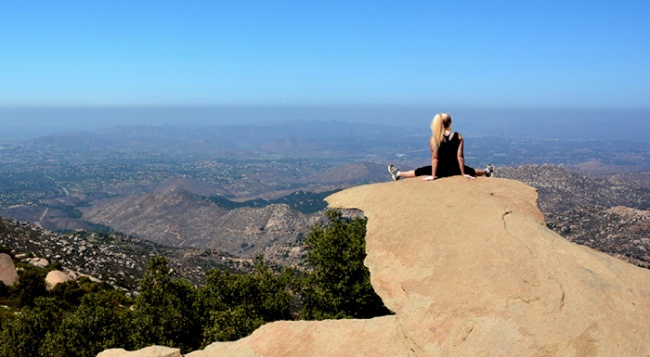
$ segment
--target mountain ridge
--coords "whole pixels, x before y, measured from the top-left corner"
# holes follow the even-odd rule
[[[224,209],[207,199],[177,187],[166,186],[166,188],[142,195],[107,199],[83,210],[83,218],[88,221],[112,227],[112,228],[159,244],[225,251],[237,256],[250,259],[262,253],[271,261],[278,264],[296,266],[300,264],[304,252],[300,247],[300,238],[308,233],[311,225],[324,219],[322,213],[307,215],[297,211],[284,204],[271,204],[260,208],[246,207],[231,209]]]

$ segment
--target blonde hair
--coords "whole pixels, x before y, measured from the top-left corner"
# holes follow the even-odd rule
[[[435,115],[430,125],[433,137],[436,145],[436,149],[439,147],[444,137],[445,129],[451,129],[451,125],[452,119],[450,115],[446,113],[440,113]]]

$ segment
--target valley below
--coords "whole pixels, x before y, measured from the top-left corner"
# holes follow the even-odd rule
[[[22,253],[32,253],[120,286],[130,286],[142,273],[148,257],[158,254],[169,258],[177,274],[199,285],[207,270],[217,267],[246,271],[258,255],[276,266],[293,266],[301,270],[307,247],[303,242],[312,225],[324,222],[325,197],[344,188],[391,180],[385,168],[389,162],[407,170],[428,163],[427,136],[410,129],[378,126],[369,129],[357,124],[334,122],[305,122],[298,125],[263,127],[217,127],[203,130],[148,127],[126,127],[95,133],[74,133],[41,138],[3,147],[0,151],[0,215],[3,219],[0,244]],[[586,245],[642,267],[650,268],[650,150],[647,145],[616,145],[607,142],[504,139],[468,137],[465,162],[476,167],[490,163],[497,165],[496,177],[518,180],[538,189],[538,203],[548,227],[575,243]]]

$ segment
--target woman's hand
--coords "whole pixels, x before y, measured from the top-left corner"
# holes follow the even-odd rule
[[[464,174],[463,176],[469,179],[474,179],[476,178],[467,174]]]
[[[431,176],[427,176],[421,179],[424,181],[431,181],[435,179],[435,177]]]

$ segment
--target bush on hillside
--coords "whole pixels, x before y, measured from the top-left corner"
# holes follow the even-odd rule
[[[171,279],[172,271],[165,259],[161,257],[154,257],[149,262],[143,278],[140,283],[140,294],[135,301],[132,325],[134,329],[132,335],[134,348],[142,348],[153,344],[179,348],[184,353],[196,349],[200,345],[202,328],[201,324],[199,302],[199,294],[197,289],[183,279]]]
[[[288,269],[281,274],[274,274],[262,258],[258,256],[253,274],[235,274],[220,270],[213,270],[208,274],[203,292],[203,300],[206,323],[204,333],[203,346],[215,341],[231,341],[247,336],[264,323],[279,320],[292,320],[291,305],[295,297],[291,291],[291,287],[294,283],[294,275],[292,270]]]
[[[391,314],[370,284],[370,273],[363,263],[366,255],[365,250],[366,219],[360,217],[348,219],[343,218],[340,211],[328,210],[325,214],[329,220],[328,224],[314,226],[305,241],[311,248],[307,255],[307,262],[313,267],[313,271],[306,276],[301,293],[303,306],[302,315],[305,319],[369,318]]]
[[[100,291],[83,296],[81,303],[74,313],[64,319],[60,325],[53,331],[47,334],[40,349],[41,355],[56,357],[92,357],[104,350],[111,348],[130,348],[130,326],[131,320],[128,316],[128,311],[123,307],[116,305],[114,296],[117,292]]]

